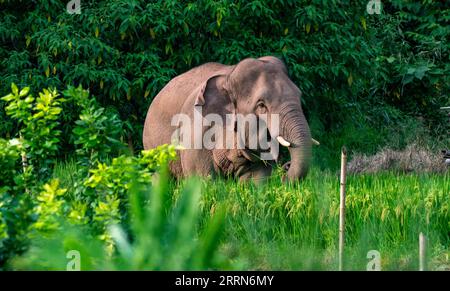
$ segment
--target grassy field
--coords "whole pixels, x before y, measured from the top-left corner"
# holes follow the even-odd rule
[[[338,270],[338,259],[339,182],[337,173],[313,168],[307,178],[299,183],[291,185],[281,183],[278,175],[274,175],[268,183],[257,186],[250,183],[245,184],[223,179],[201,179],[200,204],[200,230],[215,211],[218,205],[223,205],[226,210],[224,231],[220,239],[217,259],[222,269],[255,270]],[[349,176],[347,186],[346,229],[345,270],[365,270],[369,260],[367,256],[368,251],[375,250],[380,252],[382,270],[418,270],[418,235],[421,231],[428,237],[428,269],[450,268],[450,175],[416,174],[401,175],[387,172],[378,174]],[[71,174],[75,172],[75,166],[69,163],[58,166],[55,173],[70,194],[72,185]],[[173,200],[176,204],[182,188],[186,181],[173,182],[170,186]]]

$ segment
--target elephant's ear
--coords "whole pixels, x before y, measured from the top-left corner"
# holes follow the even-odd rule
[[[282,60],[276,57],[272,56],[265,56],[258,59],[259,60],[263,62],[271,63],[275,65],[280,67],[286,74],[288,73],[287,68]]]
[[[207,103],[212,106],[224,106],[231,102],[231,100],[228,94],[228,90],[226,88],[226,83],[227,75],[214,75],[204,82],[199,85],[194,92],[195,96],[194,106],[203,106]],[[221,108],[217,108],[218,111]]]
[[[195,94],[195,101],[194,105],[197,106],[203,106],[205,103],[205,98],[204,94],[209,80],[205,81],[207,82],[204,82],[196,89]]]

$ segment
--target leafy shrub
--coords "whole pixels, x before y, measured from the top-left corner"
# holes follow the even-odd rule
[[[88,176],[75,175],[76,182],[80,187],[72,193],[67,193],[67,189],[61,188],[58,179],[49,180],[41,186],[37,184],[25,191],[23,180],[23,174],[19,172],[17,164],[20,156],[20,149],[18,145],[0,139],[0,145],[4,146],[0,152],[0,161],[5,178],[0,186],[0,246],[0,266],[4,266],[9,259],[27,250],[30,241],[43,237],[51,239],[65,229],[83,229],[79,231],[89,232],[88,237],[100,241],[109,257],[116,251],[116,245],[109,230],[110,226],[118,224],[127,224],[130,218],[128,208],[129,208],[128,193],[134,184],[141,184],[149,188],[152,184],[153,175],[160,169],[164,168],[167,162],[176,158],[174,146],[165,145],[149,151],[143,151],[142,155],[137,157],[127,156],[120,156],[112,160],[111,164],[98,163],[96,167],[90,170]],[[133,207],[142,207],[147,203],[145,198],[142,203]]]
[[[450,36],[450,32],[447,28],[447,20],[450,7],[448,3],[436,1],[392,1],[386,4],[383,13],[378,17],[374,18],[373,24],[376,29],[375,38],[380,41],[380,52],[377,59],[380,63],[378,73],[382,78],[382,83],[374,90],[381,90],[383,101],[413,116],[421,116],[427,128],[437,132],[444,133],[444,115],[438,108],[448,104],[448,99],[450,64],[448,60],[450,46],[447,41]]]
[[[83,186],[84,192],[76,200],[85,202],[88,205],[93,205],[93,210],[92,221],[97,233],[101,234],[102,238],[112,244],[111,238],[106,234],[107,226],[127,219],[126,205],[128,204],[127,193],[132,185],[135,183],[149,184],[155,171],[169,161],[176,158],[175,150],[174,146],[164,145],[148,151],[142,151],[142,156],[138,157],[126,156],[121,156],[112,159],[111,165],[99,163],[95,168],[91,169],[89,177],[84,181]]]
[[[27,159],[31,168],[36,171],[38,176],[48,177],[50,172],[50,168],[53,162],[52,158],[54,157],[58,149],[59,137],[61,132],[58,128],[59,124],[58,119],[61,109],[60,104],[65,100],[60,98],[55,90],[48,90],[44,89],[43,92],[39,93],[39,97],[35,98],[29,93],[30,89],[26,87],[20,91],[14,83],[11,85],[12,93],[0,98],[8,103],[5,109],[8,115],[17,120],[19,127],[19,132]]]
[[[0,181],[0,248],[2,248],[4,240],[9,237],[7,223],[5,219],[8,215],[5,210],[9,206],[8,204],[11,198],[13,197],[11,192],[14,191],[14,185],[15,187],[14,179],[17,173],[16,166],[19,155],[18,145],[14,144],[9,141],[0,138],[0,174],[2,178]],[[1,254],[0,252],[0,262],[1,260]]]
[[[16,139],[8,141],[4,139],[0,138],[0,174],[2,178],[0,181],[0,269],[10,257],[17,253],[20,253],[26,250],[26,237],[28,227],[32,220],[31,214],[28,210],[32,207],[30,197],[26,192],[25,185],[25,175],[30,173],[21,174],[19,168],[19,162],[20,152],[22,147],[19,141]]]
[[[123,126],[122,122],[117,114],[98,105],[95,99],[89,97],[89,92],[80,87],[76,88],[70,86],[64,91],[64,95],[69,97],[76,104],[81,108],[79,120],[75,121],[76,126],[73,129],[74,143],[77,147],[76,152],[80,159],[78,159],[83,166],[89,166],[99,161],[103,161],[111,154],[117,153],[121,149],[123,149],[123,144],[120,140],[123,133]]]
[[[32,212],[38,217],[31,227],[41,232],[49,232],[57,230],[59,226],[57,219],[63,217],[63,210],[62,206],[65,200],[59,199],[67,190],[59,188],[59,180],[53,180],[48,183],[44,185],[42,190],[36,197],[37,203]]]
[[[67,265],[66,255],[68,251],[75,250],[80,252],[81,270],[196,270],[219,266],[214,255],[219,241],[221,228],[223,224],[224,214],[220,207],[209,221],[199,237],[197,235],[197,226],[200,212],[198,207],[201,191],[199,181],[193,180],[186,185],[181,196],[175,206],[167,205],[166,201],[171,200],[168,183],[166,167],[157,182],[150,187],[148,183],[140,183],[136,178],[129,190],[130,232],[126,231],[119,220],[110,220],[105,235],[109,238],[99,237],[92,237],[92,232],[87,231],[85,226],[74,227],[67,223],[61,223],[61,228],[54,232],[52,236],[46,238],[36,239],[29,252],[14,260],[13,265],[15,269],[65,270]]]
[[[17,161],[20,155],[19,148],[20,144],[18,140],[10,140],[10,141],[0,138],[0,174],[2,178],[0,181],[0,188],[2,192],[9,190],[14,181],[14,178],[18,172],[17,169]]]
[[[13,84],[11,93],[2,98],[6,103],[5,110],[19,126],[16,138],[10,140],[0,139],[0,174],[4,176],[0,184],[0,268],[4,267],[11,258],[27,250],[30,241],[40,237],[51,237],[65,226],[69,228],[73,225],[89,232],[90,236],[103,242],[110,256],[115,250],[115,244],[108,230],[109,226],[128,221],[128,193],[131,183],[141,183],[150,186],[153,175],[168,162],[176,158],[174,146],[166,145],[147,151],[138,156],[118,155],[124,147],[120,139],[123,131],[122,123],[117,114],[104,109],[81,88],[70,87],[64,92],[68,99],[60,98],[56,90],[43,90],[36,99],[30,93],[28,87],[20,90]],[[75,122],[72,141],[77,146],[77,169],[73,174],[73,186],[70,192],[61,187],[58,179],[50,179],[57,158],[56,153],[61,140],[59,117],[62,112],[61,102],[78,106],[80,119]],[[111,155],[118,156],[111,160]]]

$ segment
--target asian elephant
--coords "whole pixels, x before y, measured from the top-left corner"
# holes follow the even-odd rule
[[[268,56],[258,59],[247,58],[232,66],[215,63],[207,63],[192,69],[172,79],[159,93],[153,101],[148,111],[143,132],[144,149],[150,149],[173,141],[174,132],[180,128],[173,116],[181,113],[190,118],[195,119],[195,108],[200,108],[203,118],[211,113],[218,114],[224,121],[228,116],[253,114],[258,118],[264,115],[270,116],[265,119],[268,126],[271,114],[277,114],[279,122],[278,128],[257,129],[268,132],[270,141],[276,140],[282,145],[288,147],[291,161],[285,164],[285,180],[293,181],[304,177],[307,173],[310,165],[312,140],[309,127],[301,107],[301,91],[289,78],[286,66],[279,58]],[[233,147],[197,148],[185,148],[178,151],[180,158],[170,164],[171,173],[178,178],[194,174],[199,175],[221,174],[230,175],[240,179],[263,179],[271,174],[273,163],[264,161],[258,158],[259,148],[248,149],[248,139],[254,133],[247,128],[244,135],[244,147],[238,147],[233,140]],[[200,133],[191,133],[191,138],[201,140],[206,130],[212,127],[211,123],[201,127]],[[225,142],[223,136],[215,141]]]

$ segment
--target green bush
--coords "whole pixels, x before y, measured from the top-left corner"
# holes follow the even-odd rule
[[[8,206],[10,199],[13,197],[12,192],[18,189],[14,189],[15,187],[14,179],[17,173],[16,166],[19,155],[19,149],[18,145],[13,142],[5,140],[0,138],[0,174],[2,178],[0,182],[0,249],[2,248],[5,240],[9,237],[7,223],[5,219],[7,218],[9,213],[5,213],[5,210]],[[0,262],[1,260],[1,254],[0,255]]]
[[[83,90],[80,86],[76,88],[68,85],[68,89],[64,91],[64,95],[68,97],[73,103],[78,105],[81,110],[79,116],[79,120],[75,121],[75,126],[72,131],[74,143],[76,147],[76,153],[78,157],[78,161],[84,166],[89,166],[99,161],[104,161],[109,155],[117,153],[125,147],[121,141],[123,133],[123,124],[117,114],[112,110],[107,110],[99,105],[94,98],[90,98],[88,90]]]
[[[13,83],[11,93],[1,98],[6,102],[5,112],[13,118],[19,126],[16,139],[0,139],[0,173],[2,177],[0,184],[0,268],[8,267],[8,261],[29,249],[30,242],[43,237],[50,239],[64,229],[80,228],[102,244],[110,257],[116,250],[114,240],[108,229],[112,225],[125,223],[130,219],[128,193],[133,183],[138,183],[150,187],[154,174],[170,161],[176,158],[175,146],[165,145],[143,152],[137,156],[126,154],[120,155],[124,147],[121,141],[122,123],[117,114],[104,109],[81,88],[69,87],[64,93],[68,99],[59,98],[56,90],[43,90],[36,99],[30,94],[28,86],[21,90]],[[61,135],[59,118],[62,113],[61,102],[79,107],[79,120],[74,122],[72,141],[77,150],[76,170],[72,173],[71,192],[61,186],[59,179],[51,179],[57,159],[56,153],[61,142]]]
[[[101,236],[95,237],[85,224],[76,226],[57,214],[62,205],[54,201],[56,197],[62,195],[66,191],[57,188],[57,181],[45,186],[45,190],[39,195],[41,202],[46,201],[45,206],[41,204],[37,209],[45,209],[37,212],[44,218],[34,223],[34,228],[39,229],[44,225],[48,232],[49,227],[55,227],[51,236],[36,238],[29,251],[19,258],[14,259],[12,265],[14,269],[25,270],[31,269],[44,270],[65,270],[68,263],[66,255],[69,251],[74,250],[80,252],[81,270],[198,270],[221,266],[215,255],[224,218],[224,212],[219,208],[198,237],[199,210],[198,205],[201,193],[200,182],[195,180],[188,182],[175,206],[171,206],[171,196],[168,185],[167,166],[157,181],[150,186],[148,182],[140,183],[140,178],[135,178],[129,189],[129,206],[130,218],[128,230],[120,225],[126,222],[114,216],[115,211],[108,207],[114,203],[99,203],[95,210],[94,220],[107,221],[104,232]],[[54,217],[59,217],[61,222],[55,225]]]
[[[149,151],[143,151],[139,157],[121,156],[114,158],[110,164],[98,163],[89,172],[87,176],[72,173],[78,188],[70,193],[66,189],[61,187],[58,178],[36,183],[32,186],[23,183],[24,174],[20,169],[20,147],[16,143],[0,139],[0,165],[5,178],[0,185],[0,268],[11,267],[8,263],[10,259],[28,250],[30,242],[36,241],[60,239],[59,244],[65,241],[58,235],[73,230],[80,231],[100,245],[109,259],[118,249],[109,228],[114,225],[123,224],[128,232],[135,219],[144,219],[144,217],[133,218],[134,213],[146,212],[147,200],[155,201],[151,203],[151,208],[165,210],[156,203],[166,203],[169,194],[167,186],[167,172],[164,176],[166,180],[161,180],[159,192],[149,195],[153,188],[157,189],[153,182],[159,179],[153,176],[159,170],[166,167],[167,162],[176,158],[174,146],[165,145]],[[195,216],[184,216],[197,209],[197,205],[191,199],[198,199],[199,191],[197,186],[186,193],[188,206],[179,206],[183,208],[190,207],[177,220],[187,221],[188,225],[196,226]],[[200,261],[190,262],[193,253],[189,253],[186,263],[202,268],[204,262],[208,261],[208,255]],[[129,192],[138,186],[142,200],[128,200]],[[163,228],[166,222],[157,217],[152,217],[149,221],[160,221],[161,225],[156,227]],[[142,224],[138,230],[142,232],[148,224],[149,218],[144,221],[136,222]],[[159,200],[153,195],[164,195],[164,200]],[[35,174],[31,172],[29,181],[35,179]],[[207,250],[211,242],[205,242]],[[131,265],[131,261],[124,261],[123,263]],[[43,267],[44,265],[35,264],[34,267]],[[136,233],[147,238],[147,234]],[[181,240],[177,240],[175,244],[181,244]],[[55,246],[50,243],[43,246]],[[137,266],[129,265],[129,269]],[[131,214],[129,207],[133,207]],[[137,255],[141,255],[140,250]]]
[[[28,227],[32,220],[31,214],[29,211],[32,206],[30,197],[26,191],[25,185],[26,177],[29,177],[30,173],[21,173],[20,160],[22,145],[17,139],[7,140],[0,138],[0,172],[1,176],[0,185],[0,270],[3,269],[3,265],[15,254],[25,251],[27,247],[26,237]]]
[[[53,157],[55,156],[58,149],[59,137],[61,132],[58,128],[59,124],[58,119],[61,109],[60,104],[65,100],[60,98],[55,90],[44,90],[39,93],[39,97],[35,98],[29,93],[30,89],[26,87],[20,91],[13,82],[11,86],[12,92],[0,99],[7,102],[6,110],[6,114],[17,120],[20,138],[22,139],[22,145],[26,154],[26,159],[30,161],[29,165],[33,171],[37,171],[38,177],[48,177]]]

